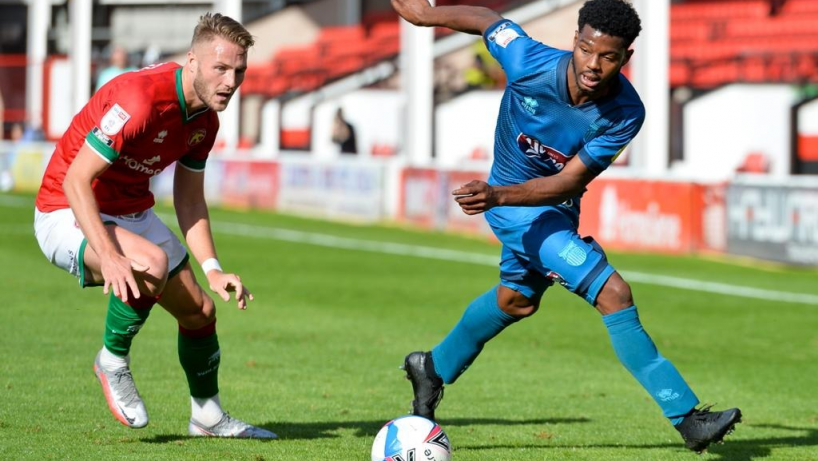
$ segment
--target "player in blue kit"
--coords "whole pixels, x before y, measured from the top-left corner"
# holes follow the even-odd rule
[[[465,214],[483,214],[501,243],[500,284],[474,300],[448,335],[429,352],[412,352],[403,364],[414,390],[413,413],[432,419],[443,394],[443,385],[454,383],[479,354],[485,344],[510,325],[537,312],[543,293],[556,282],[582,297],[600,312],[618,359],[654,399],[690,449],[701,453],[711,443],[721,441],[741,419],[741,410],[709,411],[709,407],[696,409],[699,400],[670,361],[661,356],[640,322],[629,286],[608,262],[603,249],[591,238],[577,234],[581,197],[587,185],[611,164],[640,130],[645,116],[644,106],[631,84],[620,72],[633,53],[630,47],[642,28],[634,7],[622,0],[590,0],[580,9],[573,51],[556,50],[530,38],[520,26],[487,8],[468,6],[432,6],[425,0],[392,0],[393,8],[405,19],[416,26],[439,26],[483,36],[487,48],[504,69],[508,82],[502,99],[496,128],[494,160],[488,182],[473,181],[452,192]]]

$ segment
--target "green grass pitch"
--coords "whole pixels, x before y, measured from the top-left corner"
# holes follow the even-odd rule
[[[385,421],[409,412],[412,389],[398,368],[406,352],[433,347],[457,321],[468,302],[497,282],[497,269],[490,262],[500,251],[493,243],[450,235],[384,227],[343,225],[281,215],[214,210],[212,214],[222,266],[240,274],[257,298],[245,312],[217,300],[222,360],[220,380],[222,403],[233,415],[279,433],[277,441],[192,439],[185,436],[190,403],[176,352],[176,323],[158,307],[134,343],[132,369],[152,420],[145,429],[132,430],[118,424],[109,413],[91,366],[100,344],[106,303],[100,289],[79,290],[74,279],[49,264],[39,251],[32,230],[32,197],[0,195],[0,278],[0,460],[368,460],[373,437]],[[684,449],[680,438],[648,396],[616,360],[598,313],[560,287],[551,288],[538,315],[513,326],[489,344],[470,370],[448,389],[437,415],[453,444],[455,461],[536,460],[616,460],[799,461],[818,459],[818,305],[756,299],[632,282],[643,322],[663,354],[674,362],[703,402],[717,403],[717,407],[739,406],[746,416],[733,435],[701,457]],[[818,272],[743,261],[612,253],[609,260],[620,270],[786,292],[818,295]],[[488,263],[458,262],[382,251],[388,243],[436,248],[486,256]]]

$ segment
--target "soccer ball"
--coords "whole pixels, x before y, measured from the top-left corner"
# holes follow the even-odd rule
[[[409,415],[394,419],[383,426],[376,436],[372,447],[371,456],[372,461],[449,461],[451,457],[451,451],[449,439],[441,427],[437,423],[419,416]]]

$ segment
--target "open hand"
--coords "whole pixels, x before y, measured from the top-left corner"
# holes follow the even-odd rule
[[[107,295],[112,291],[115,297],[120,298],[124,303],[128,303],[128,294],[129,290],[137,300],[141,295],[133,272],[145,273],[150,268],[119,254],[113,254],[107,257],[100,257],[100,269],[103,279],[103,293]]]
[[[212,270],[207,275],[208,282],[211,290],[219,295],[222,300],[226,302],[230,300],[230,293],[234,292],[237,303],[237,307],[242,310],[246,309],[248,300],[252,301],[254,298],[250,292],[242,283],[239,276],[235,274],[222,272],[218,270]]]

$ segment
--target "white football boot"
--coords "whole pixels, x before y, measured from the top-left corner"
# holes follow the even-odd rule
[[[130,428],[144,428],[148,423],[148,415],[143,402],[137,390],[130,370],[127,366],[110,370],[104,369],[100,362],[100,353],[97,353],[94,364],[94,371],[101,384],[104,395],[110,410],[116,419]]]
[[[265,429],[254,426],[232,417],[228,413],[224,413],[221,419],[213,426],[207,427],[192,418],[189,424],[189,435],[194,436],[219,437],[245,438],[264,439],[276,439],[278,435]]]

